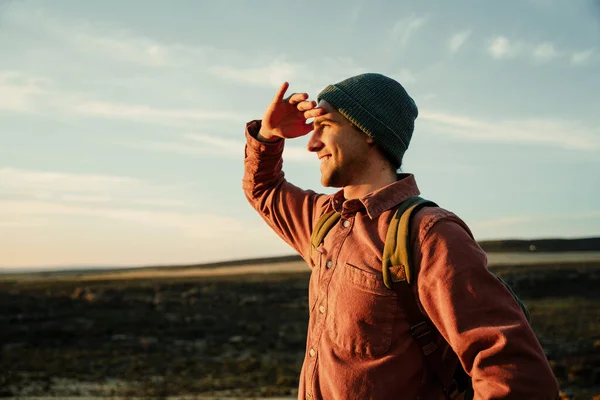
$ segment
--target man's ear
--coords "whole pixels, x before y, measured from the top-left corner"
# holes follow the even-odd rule
[[[367,143],[370,145],[374,145],[375,143],[372,137],[368,136],[367,137]]]

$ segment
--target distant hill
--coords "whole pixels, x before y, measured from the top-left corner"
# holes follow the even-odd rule
[[[488,253],[496,253],[500,252],[504,253],[529,252],[535,251],[540,252],[567,252],[600,251],[600,237],[594,237],[590,238],[562,239],[536,239],[526,240],[514,239],[498,240],[478,241],[479,245]],[[244,259],[179,266],[179,268],[217,267],[268,264],[300,261],[303,259],[298,255],[287,255],[264,258]],[[153,268],[161,269],[170,267],[159,267],[152,267]]]
[[[121,272],[129,270],[148,271],[164,271],[176,269],[181,270],[226,267],[264,265],[304,261],[298,254],[280,256],[233,260],[183,265],[156,265],[132,267],[84,267],[76,268],[72,267],[36,268],[0,268],[0,274],[35,274],[36,276],[55,277],[75,276],[90,273],[102,273]],[[535,239],[527,240],[513,239],[480,241],[479,243],[486,253],[526,253],[537,252],[542,253],[591,252],[600,251],[600,237],[593,237],[589,238],[565,239]]]
[[[480,246],[488,253],[497,252],[529,252],[533,251],[542,252],[561,252],[600,251],[600,237],[593,237],[589,238],[565,239],[547,239],[525,240],[497,240],[483,241],[479,242]]]

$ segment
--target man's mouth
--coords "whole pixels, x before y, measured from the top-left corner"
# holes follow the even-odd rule
[[[322,164],[326,161],[330,159],[331,157],[331,155],[322,155],[324,156],[320,156],[319,159],[321,163]]]

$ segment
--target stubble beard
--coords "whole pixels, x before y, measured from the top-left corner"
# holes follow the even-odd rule
[[[322,171],[322,175],[321,182],[324,187],[343,187],[343,170],[339,166],[329,170]]]

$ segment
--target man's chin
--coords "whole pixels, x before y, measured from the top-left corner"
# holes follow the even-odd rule
[[[322,186],[325,187],[333,187],[331,183],[331,182],[328,177],[322,176],[321,181]]]
[[[325,175],[322,175],[321,179],[321,183],[323,187],[338,188],[340,188],[344,186],[338,183],[340,182],[337,182],[329,176]]]

